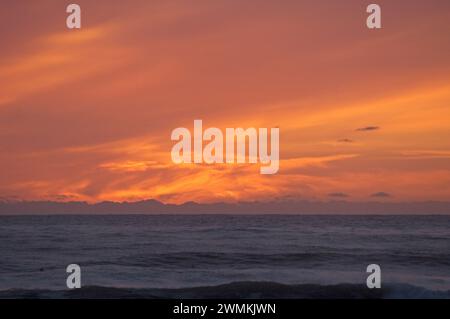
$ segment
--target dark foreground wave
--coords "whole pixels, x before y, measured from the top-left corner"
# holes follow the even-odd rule
[[[355,284],[321,285],[311,284],[287,285],[271,282],[237,282],[222,285],[174,289],[148,288],[149,289],[119,288],[92,286],[71,290],[33,290],[13,289],[0,291],[0,298],[5,299],[13,298],[22,299],[34,299],[38,298],[47,299],[153,299],[400,299],[450,299],[450,290],[444,291],[435,291],[420,287],[404,284],[394,284],[386,285],[380,289],[368,289],[365,285]]]

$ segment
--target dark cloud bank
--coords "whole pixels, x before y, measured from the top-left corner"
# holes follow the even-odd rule
[[[329,197],[342,198],[350,197],[349,196],[349,195],[345,193],[339,192],[336,192],[328,194]]]
[[[425,202],[400,202],[396,203],[390,202],[350,202],[342,200],[321,201],[291,200],[284,201],[262,202],[220,203],[202,204],[190,202],[179,205],[167,204],[154,200],[146,200],[134,202],[104,202],[93,204],[89,204],[85,202],[53,202],[49,201],[33,202],[0,202],[0,215],[84,214],[363,214],[450,214],[450,202],[429,201]]]

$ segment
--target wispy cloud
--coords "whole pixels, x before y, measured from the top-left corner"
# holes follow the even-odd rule
[[[346,138],[342,139],[337,140],[337,142],[342,143],[351,143],[355,142],[351,139]]]
[[[412,150],[410,151],[404,151],[400,152],[401,156],[410,158],[421,159],[449,159],[450,157],[450,150]]]
[[[336,155],[331,155],[311,157],[301,157],[283,160],[280,161],[280,166],[283,170],[287,170],[296,168],[315,167],[326,167],[327,164],[331,162],[339,161],[356,158],[360,154],[338,154]]]
[[[374,193],[370,195],[371,197],[382,198],[387,198],[392,197],[392,195],[388,193],[384,192],[378,192]]]
[[[361,127],[356,129],[355,131],[363,132],[368,131],[373,131],[378,130],[381,128],[377,126],[367,126],[365,127]]]
[[[86,28],[76,32],[68,32],[56,33],[31,40],[33,41],[37,49],[30,52],[25,52],[7,60],[0,64],[0,85],[2,89],[0,95],[0,103],[6,104],[31,95],[53,90],[64,84],[75,82],[95,76],[103,72],[110,72],[118,67],[131,57],[129,49],[115,46],[109,35],[113,34],[112,26],[101,26],[96,27]],[[102,60],[92,60],[93,54],[102,54]]]

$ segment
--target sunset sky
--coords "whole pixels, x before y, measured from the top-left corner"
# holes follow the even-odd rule
[[[450,2],[446,0],[374,1],[382,7],[382,30],[369,30],[366,26],[366,7],[371,1],[274,1],[257,0],[153,1],[73,0],[82,7],[82,30],[69,30],[66,26],[66,1],[1,1],[0,13],[0,200],[131,201],[152,198],[171,203],[290,199],[368,201],[405,201],[450,200]],[[194,119],[202,119],[204,127],[280,127],[280,171],[274,175],[260,175],[258,165],[174,165],[171,160],[171,131],[179,126],[193,129]]]

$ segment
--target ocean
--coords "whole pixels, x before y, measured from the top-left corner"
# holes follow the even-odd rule
[[[384,216],[232,215],[52,215],[48,216],[0,216],[0,298],[450,298],[450,216]],[[66,266],[77,263],[81,268],[82,289],[69,290],[66,286]],[[368,289],[366,285],[368,264],[378,264],[381,268],[381,289]]]

